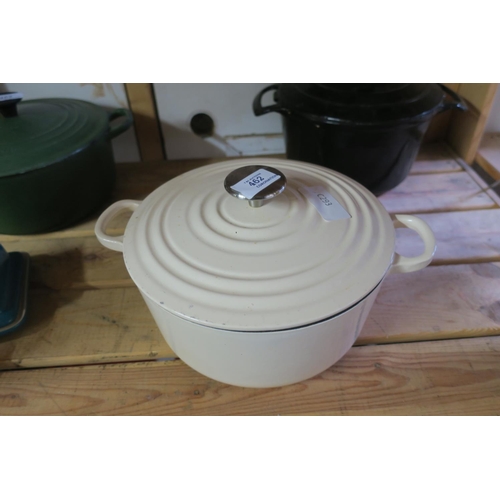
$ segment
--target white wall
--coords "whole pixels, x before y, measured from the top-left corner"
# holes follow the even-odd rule
[[[168,159],[220,157],[245,155],[259,155],[285,153],[285,148],[280,115],[273,113],[258,117],[254,116],[252,109],[252,102],[257,93],[269,84],[264,83],[210,84],[194,84],[190,83],[174,84],[153,84]],[[204,139],[194,134],[190,126],[191,118],[198,113],[206,113],[215,121],[215,129],[213,137]],[[263,103],[272,104],[272,92],[268,92]]]
[[[6,91],[16,91],[24,94],[24,99],[51,98],[70,98],[86,100],[107,108],[129,108],[126,95],[125,88],[123,83],[95,83],[91,84],[67,83],[46,83],[42,84],[10,83],[6,83],[2,85]],[[140,159],[139,152],[134,129],[132,127],[127,131],[112,141],[114,154],[116,162],[139,161]]]

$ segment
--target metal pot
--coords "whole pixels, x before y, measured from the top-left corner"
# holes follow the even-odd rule
[[[406,178],[418,152],[423,137],[433,117],[438,113],[451,109],[467,110],[464,101],[454,92],[439,84],[299,84],[274,84],[263,89],[254,99],[253,108],[255,116],[276,112],[282,114],[287,158],[309,162],[328,167],[349,176],[362,184],[375,194],[379,195],[395,187]],[[261,102],[264,94],[274,90],[275,105],[263,106]]]
[[[319,166],[294,161],[259,158],[257,165],[245,158],[202,167],[179,176],[159,187],[143,201],[125,200],[114,203],[99,217],[95,228],[96,236],[104,246],[124,253],[125,264],[169,345],[183,361],[204,375],[229,384],[251,387],[273,387],[299,382],[320,373],[340,359],[356,340],[385,277],[390,272],[411,272],[429,265],[435,250],[435,238],[427,224],[417,217],[406,215],[391,216],[370,192],[348,177]],[[415,229],[424,241],[425,249],[421,256],[408,258],[395,253],[395,226]],[[105,231],[112,219],[123,210],[133,211],[123,236],[108,236]]]
[[[44,99],[21,102],[22,95],[18,93],[0,94],[0,149],[0,233],[11,234],[27,234],[52,231],[63,228],[81,220],[101,205],[110,195],[115,179],[115,169],[111,143],[111,139],[127,130],[132,125],[132,115],[127,109],[117,109],[109,113],[104,109],[86,101],[70,99]],[[120,117],[126,118],[119,123],[112,123]]]

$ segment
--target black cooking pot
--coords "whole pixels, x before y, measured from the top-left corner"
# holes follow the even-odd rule
[[[432,119],[436,114],[449,109],[467,109],[463,100],[454,92],[440,84],[313,84],[290,84],[274,84],[263,89],[255,98],[253,104],[254,115],[258,116],[271,112],[279,112],[283,117],[283,121],[287,158],[309,162],[324,166],[345,174],[359,182],[378,196],[395,187],[406,178],[418,152],[423,137]],[[274,90],[274,105],[263,106],[261,102],[263,94]]]

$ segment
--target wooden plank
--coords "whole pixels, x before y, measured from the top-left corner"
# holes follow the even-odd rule
[[[18,331],[8,336],[0,338],[0,369],[6,369],[69,365],[160,358],[176,357],[159,332],[151,315],[136,287],[106,290],[66,291],[62,292],[32,291],[29,297],[29,315],[26,324]]]
[[[466,265],[430,267],[415,273],[390,275],[384,282],[357,343],[359,344],[404,342],[434,339],[448,339],[500,334],[500,265],[492,263]]]
[[[485,134],[482,140],[480,147],[475,160],[492,178],[496,180],[500,179],[500,133]]]
[[[126,83],[125,86],[129,103],[134,116],[134,124],[139,147],[142,161],[160,160],[165,158],[163,148],[163,143],[160,130],[159,120],[154,99],[152,84],[148,83]]]
[[[443,211],[482,209],[497,207],[495,203],[486,193],[480,193],[472,197],[480,188],[467,172],[454,172],[447,174],[415,175],[409,177],[397,187],[378,198],[390,213],[425,213]]]
[[[421,342],[399,345],[354,347],[335,365],[313,379],[286,387],[267,389],[244,389],[213,381],[199,374],[179,361],[134,363],[37,370],[19,370],[0,373],[0,415],[500,415],[500,337],[434,342]]]
[[[500,180],[500,167],[490,161],[484,156],[483,156],[481,151],[479,151],[476,156],[475,161],[489,176],[496,180]]]
[[[441,142],[430,143],[422,145],[417,155],[416,161],[438,161],[448,159],[453,159],[452,153],[450,151],[449,146],[445,142],[441,141]]]
[[[5,242],[3,246],[8,251],[23,251],[29,253],[31,258],[30,279],[32,288],[48,288],[53,290],[70,289],[106,288],[110,286],[129,286],[130,279],[124,264],[122,253],[110,250],[102,246],[94,235],[81,238],[47,239],[36,239],[20,241]]]
[[[447,141],[460,156],[469,164],[471,164],[476,155],[497,90],[498,84],[492,83],[490,84],[460,84],[459,93],[468,100],[469,108],[467,112],[453,111],[452,117],[448,131],[447,137]]]
[[[410,175],[437,173],[456,172],[463,171],[462,167],[453,159],[447,146],[441,142],[424,144],[420,150],[410,172]]]
[[[2,243],[7,251],[25,251],[31,255],[31,286],[37,288],[49,288],[54,290],[71,289],[108,288],[112,287],[133,286],[123,261],[122,254],[103,247],[94,236],[78,238],[48,239],[34,239],[18,241],[9,241]],[[431,227],[436,235],[437,249],[432,265],[500,261],[500,209],[474,211],[419,214]],[[416,232],[405,229],[397,229],[397,250],[404,255],[413,256],[423,251],[423,244]],[[116,232],[123,231],[123,227]]]
[[[175,354],[163,339],[139,292],[132,287],[83,291],[67,290],[57,292],[33,291],[30,296],[30,312],[28,322],[20,331],[0,340],[0,369],[26,368],[86,364],[115,361],[133,361],[157,358],[173,358]],[[495,335],[500,333],[500,265],[486,263],[477,265],[431,267],[411,274],[388,276],[357,342],[357,345],[420,340],[474,337],[480,335]]]

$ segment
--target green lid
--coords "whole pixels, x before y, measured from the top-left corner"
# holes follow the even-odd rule
[[[88,102],[74,99],[42,99],[19,102],[23,95],[20,93],[0,94],[0,110],[3,116],[0,116],[0,177],[23,173],[38,169],[59,161],[83,149],[95,139],[109,131],[110,115],[105,109]]]

